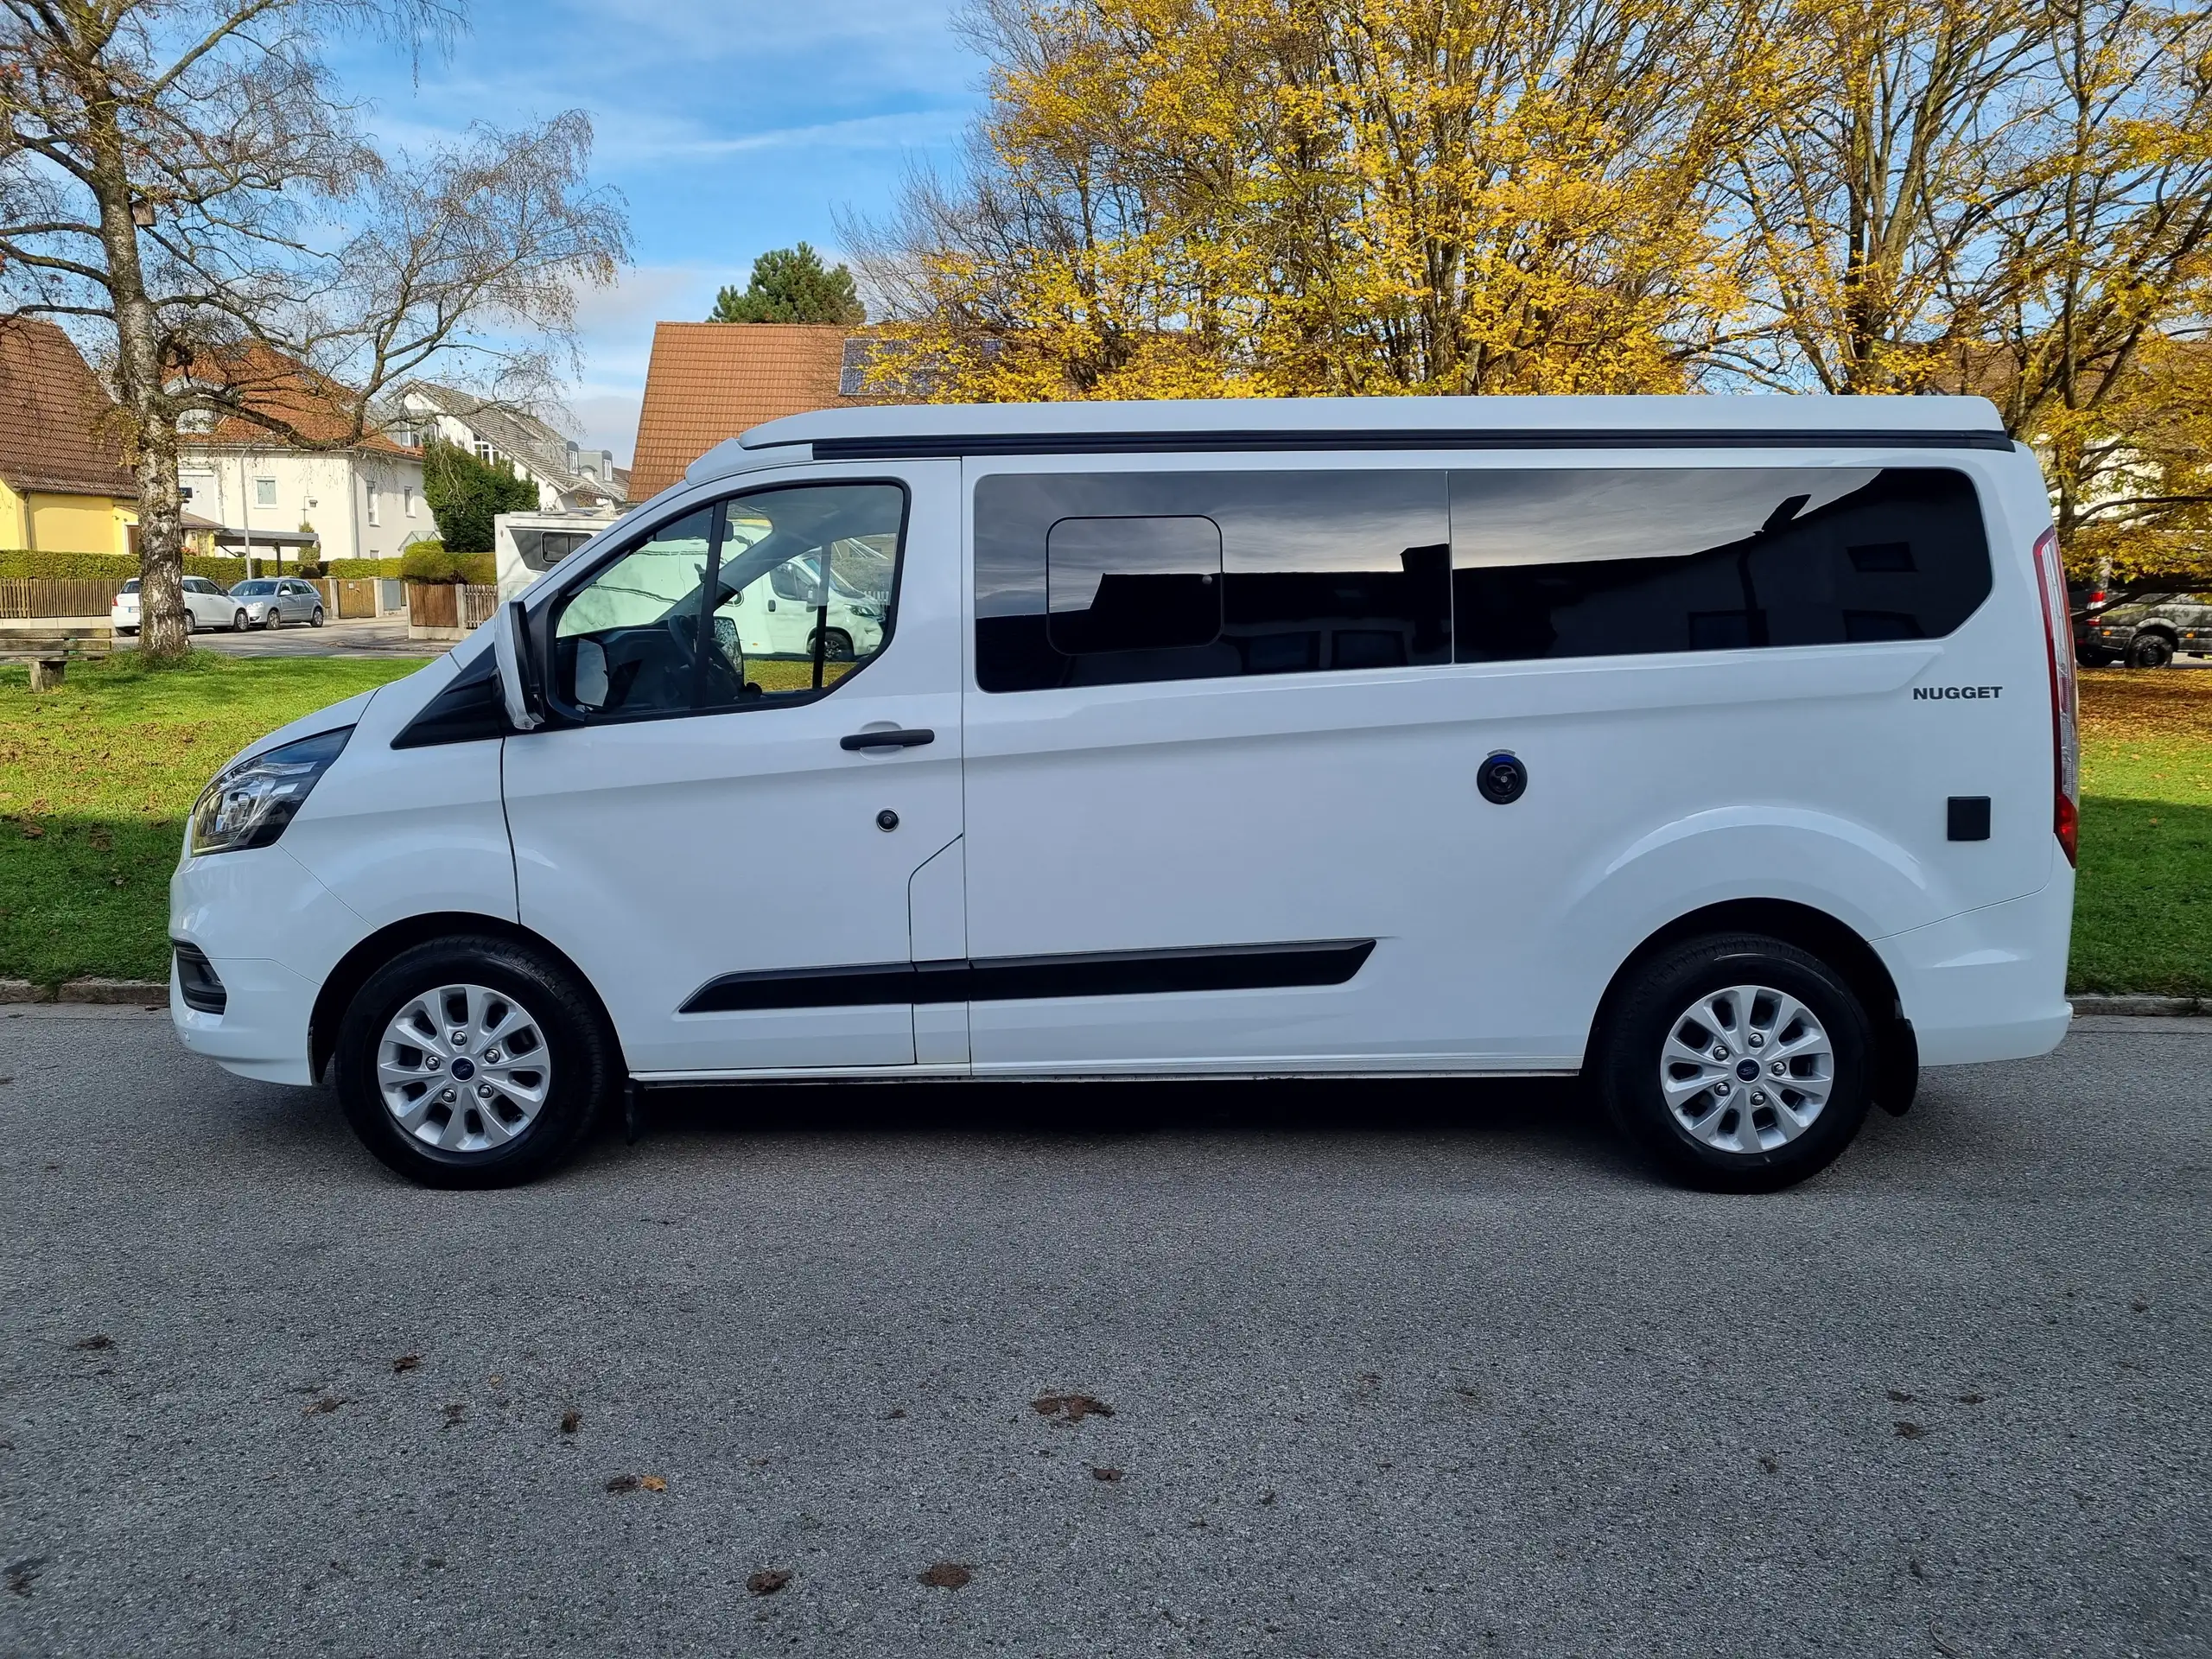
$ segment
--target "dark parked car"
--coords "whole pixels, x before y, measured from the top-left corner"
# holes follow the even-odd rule
[[[2165,667],[2178,655],[2212,656],[2212,594],[2140,594],[2118,599],[2083,618],[2076,631],[2077,656],[2084,664],[2097,665],[2122,662],[2135,668]]]

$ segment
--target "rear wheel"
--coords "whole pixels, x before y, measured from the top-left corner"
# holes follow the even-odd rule
[[[373,975],[355,996],[341,1026],[334,1058],[334,1082],[348,1121],[370,1150],[389,1166],[423,1185],[468,1188],[519,1184],[549,1173],[572,1154],[623,1079],[619,1050],[595,1002],[567,970],[527,946],[500,939],[466,936],[416,945]]]
[[[2127,658],[2130,666],[2140,669],[2157,669],[2170,665],[2176,653],[2173,642],[2161,633],[2137,633],[2129,645]]]
[[[1660,1171],[1680,1183],[1712,1191],[1749,1192],[1785,1188],[1825,1168],[1857,1134],[1872,1099],[1872,1031],[1864,1008],[1844,979],[1812,954],[1777,939],[1754,934],[1702,938],[1672,948],[1642,968],[1613,1003],[1593,1053],[1594,1080],[1616,1125]]]

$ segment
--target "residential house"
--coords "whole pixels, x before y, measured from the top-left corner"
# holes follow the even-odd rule
[[[765,421],[825,408],[861,406],[880,399],[861,397],[859,362],[867,341],[842,325],[664,322],[656,327],[631,479],[632,499],[643,500],[679,480],[689,465],[716,444]]]
[[[423,499],[421,455],[375,429],[340,443],[352,427],[348,393],[308,368],[256,344],[224,373],[246,405],[286,423],[309,442],[329,441],[331,448],[301,447],[255,421],[229,413],[181,435],[180,474],[188,512],[220,526],[213,537],[219,551],[290,563],[306,557],[330,560],[393,558],[411,542],[435,537],[435,526]]]
[[[452,388],[418,380],[402,386],[396,399],[400,414],[392,429],[403,443],[416,448],[434,439],[467,449],[487,463],[506,461],[520,476],[537,484],[543,512],[593,512],[621,505],[626,499],[627,470],[615,467],[612,451],[585,449],[536,416]]]
[[[117,408],[69,337],[56,325],[40,317],[0,315],[0,546],[45,551],[122,555],[134,553],[137,516],[135,480],[124,464]]]

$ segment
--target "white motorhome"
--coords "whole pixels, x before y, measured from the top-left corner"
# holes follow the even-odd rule
[[[493,515],[495,576],[500,601],[518,597],[539,578],[622,517],[621,509],[610,507],[603,510],[537,511]]]
[[[525,1179],[562,1160],[627,1086],[785,1079],[1584,1075],[1637,1147],[1674,1179],[1737,1191],[1781,1186],[1826,1166],[1874,1105],[1904,1110],[1920,1068],[2043,1054],[2063,1035],[2076,800],[2073,660],[2049,502],[2035,461],[1979,398],[1344,400],[864,409],[772,422],[713,450],[664,494],[575,551],[444,660],[272,734],[223,771],[195,809],[173,889],[175,1023],[188,1046],[247,1076],[305,1085],[326,1076],[369,1147],[416,1180],[462,1186]],[[817,645],[757,659],[747,607],[789,588]],[[880,605],[846,662],[820,649],[836,583]]]

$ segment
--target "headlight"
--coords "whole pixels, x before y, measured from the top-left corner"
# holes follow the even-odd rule
[[[277,840],[324,772],[343,750],[353,728],[348,726],[276,747],[225,770],[207,787],[195,805],[191,817],[188,856],[264,847]]]

